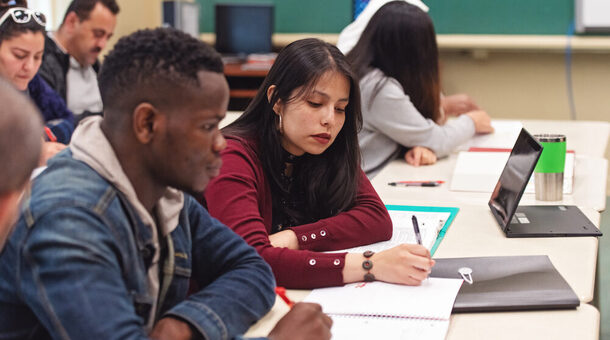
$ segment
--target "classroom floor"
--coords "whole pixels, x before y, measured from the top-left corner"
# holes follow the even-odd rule
[[[600,340],[610,340],[610,196],[607,197],[606,210],[602,213],[601,220],[601,229],[604,234],[599,241],[598,275],[597,279],[598,309],[601,315],[600,326]]]

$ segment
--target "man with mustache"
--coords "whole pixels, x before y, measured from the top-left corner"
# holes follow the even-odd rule
[[[56,32],[49,32],[46,38],[43,60],[39,73],[43,78],[66,102],[68,107],[74,114],[77,121],[92,114],[101,114],[103,107],[97,81],[97,74],[100,64],[97,58],[113,34],[116,24],[116,17],[119,12],[119,8],[115,0],[73,0],[67,10],[61,25]]]

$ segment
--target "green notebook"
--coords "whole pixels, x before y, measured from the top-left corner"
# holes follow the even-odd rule
[[[362,246],[341,250],[341,252],[346,252],[361,253],[367,250],[371,250],[377,252],[394,247],[402,243],[417,244],[411,216],[417,216],[423,246],[430,250],[431,256],[435,252],[460,208],[453,207],[410,206],[402,205],[386,205],[393,223],[393,234],[390,240]]]
[[[459,210],[457,207],[410,206],[402,205],[385,205],[392,219],[394,226],[394,234],[397,232],[405,234],[403,235],[393,235],[392,240],[384,242],[392,242],[395,238],[399,238],[394,243],[398,244],[402,240],[406,239],[408,243],[416,243],[411,219],[414,214],[417,218],[419,223],[420,232],[422,236],[423,245],[430,250],[431,255],[433,255],[444,237],[447,230],[453,221]]]

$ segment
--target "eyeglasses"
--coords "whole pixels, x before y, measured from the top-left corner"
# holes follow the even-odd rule
[[[33,19],[40,25],[44,27],[46,26],[46,19],[43,13],[25,8],[21,7],[15,7],[9,9],[5,14],[0,17],[0,27],[10,16],[14,22],[20,24],[24,24],[29,22]]]

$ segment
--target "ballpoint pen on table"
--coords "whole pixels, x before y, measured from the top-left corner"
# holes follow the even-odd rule
[[[387,185],[394,186],[405,186],[424,187],[434,187],[438,186],[443,183],[445,182],[443,181],[399,181],[395,182],[391,182]]]

